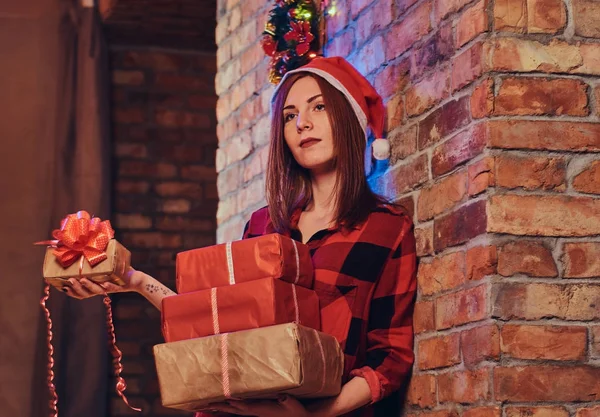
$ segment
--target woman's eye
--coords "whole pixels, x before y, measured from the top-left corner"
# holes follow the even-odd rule
[[[292,120],[295,116],[295,114],[293,113],[289,113],[285,115],[284,116],[284,122],[286,123]]]
[[[325,109],[325,104],[321,103],[320,103],[315,106],[315,110],[320,111],[326,110]]]

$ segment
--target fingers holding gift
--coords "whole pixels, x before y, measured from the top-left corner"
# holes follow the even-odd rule
[[[67,282],[68,282],[67,286],[63,287],[63,291],[64,291],[70,296],[74,298],[81,299],[87,298],[93,295],[87,291],[78,280],[74,278],[70,278]]]
[[[108,281],[98,284],[93,284],[102,288],[104,292],[103,292],[99,294],[109,293],[122,292],[124,291],[124,287],[118,285]]]
[[[277,417],[284,415],[291,417],[307,417],[309,414],[299,401],[287,395],[282,395],[276,400],[254,400],[246,401],[232,400],[225,402],[212,404],[207,407],[211,410],[229,413],[237,415],[271,417]]]
[[[285,394],[278,396],[278,401],[284,415],[291,417],[308,417],[310,414],[303,404],[297,399],[292,396]]]
[[[223,403],[214,403],[209,405],[209,408],[201,410],[204,411],[202,412],[214,414],[219,413],[225,413],[229,414],[242,415],[238,409],[230,405],[226,402],[221,402]]]
[[[65,292],[70,296],[80,299],[88,298],[95,295],[104,294],[105,290],[99,285],[85,278],[77,279],[71,277],[68,281],[69,285],[68,287],[63,287],[67,290]]]
[[[211,411],[222,412],[236,415],[247,416],[263,416],[267,417],[271,416],[274,410],[271,409],[275,407],[274,401],[269,401],[269,405],[265,406],[255,401],[238,401],[232,400],[225,402],[210,404],[208,409]],[[267,408],[268,412],[265,412],[265,408]]]

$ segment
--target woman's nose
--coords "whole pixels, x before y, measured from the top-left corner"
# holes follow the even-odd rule
[[[297,130],[299,133],[305,130],[312,128],[312,123],[309,118],[305,115],[303,115],[299,114],[297,118]]]

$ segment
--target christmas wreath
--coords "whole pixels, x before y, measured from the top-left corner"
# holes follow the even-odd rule
[[[304,65],[317,55],[319,48],[319,35],[320,13],[312,0],[276,0],[274,8],[270,11],[261,42],[264,52],[271,57],[269,79],[271,83],[277,84],[286,72]]]

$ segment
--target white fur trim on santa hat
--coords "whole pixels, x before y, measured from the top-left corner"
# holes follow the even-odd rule
[[[372,145],[373,157],[378,160],[387,160],[390,156],[390,145],[388,140],[380,138],[374,140]]]

